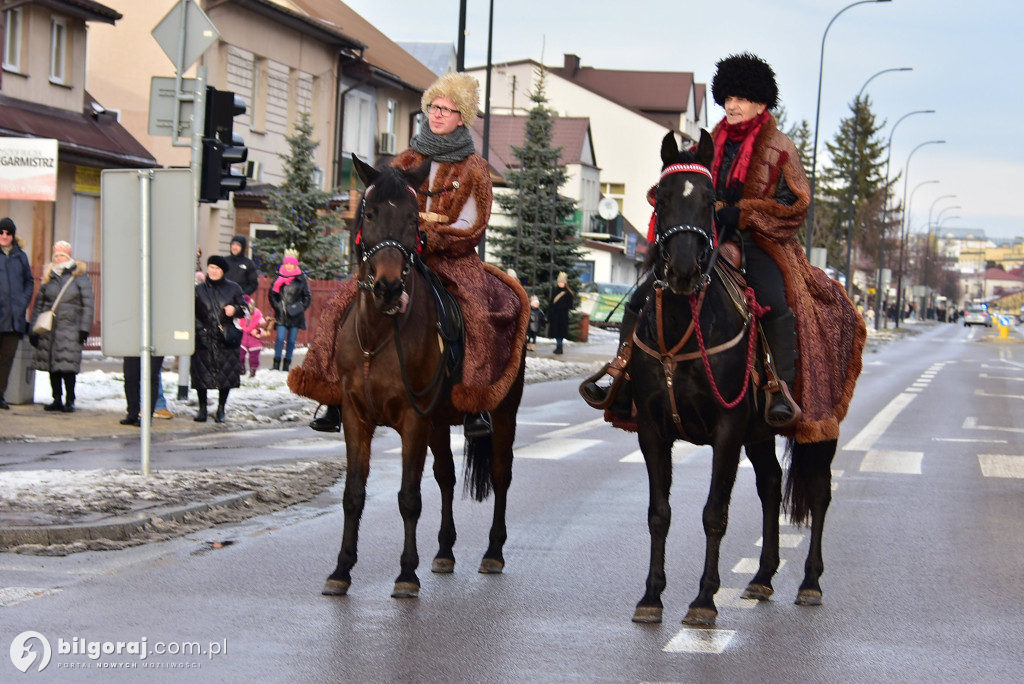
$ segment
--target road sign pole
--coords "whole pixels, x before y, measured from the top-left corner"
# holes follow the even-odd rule
[[[141,469],[144,476],[150,476],[150,458],[152,415],[151,408],[152,404],[151,371],[152,362],[151,295],[152,291],[151,274],[151,211],[150,207],[151,185],[154,173],[151,169],[139,171],[141,268],[140,277],[141,288],[140,327],[140,363],[141,409],[139,414],[141,426]]]

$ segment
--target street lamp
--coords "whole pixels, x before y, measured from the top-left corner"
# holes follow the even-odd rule
[[[904,192],[903,213],[901,219],[901,234],[897,298],[896,321],[898,328],[901,321],[902,313],[902,278],[904,271],[904,256],[906,244],[908,221],[907,187],[909,175],[910,162],[915,152],[925,145],[934,144],[944,144],[945,140],[935,140],[922,143],[915,147],[908,156],[904,171]],[[927,181],[915,187],[915,191],[922,185],[935,181]],[[912,192],[910,200],[912,202],[913,194]]]
[[[848,220],[846,266],[846,290],[848,295],[852,297],[853,290],[852,255],[853,230],[855,213],[854,208],[855,185],[859,163],[857,140],[857,121],[859,117],[859,113],[861,98],[868,84],[876,77],[886,73],[900,71],[912,71],[911,66],[901,68],[890,68],[879,71],[867,79],[860,89],[854,101],[853,154],[850,186]]]
[[[957,197],[957,194],[948,194],[937,197],[930,206],[928,223],[926,225],[926,234],[924,280],[925,289],[928,294],[928,308],[931,308],[931,295],[928,291],[931,266],[932,232],[932,212],[936,204],[943,199]]]
[[[886,147],[887,152],[883,203],[882,224],[879,246],[878,273],[876,291],[875,325],[878,332],[880,324],[884,324],[885,319],[882,315],[881,302],[881,293],[882,277],[884,269],[884,250],[886,235],[888,195],[888,180],[891,155],[891,145],[894,132],[902,121],[912,115],[919,114],[935,113],[935,110],[914,110],[900,117],[893,125]]]
[[[831,26],[838,17],[847,10],[857,5],[878,2],[891,2],[891,0],[860,0],[843,8],[833,16],[827,25],[822,38],[819,65],[819,74],[815,122],[814,145],[812,152],[812,158],[808,220],[806,239],[806,252],[809,258],[811,253],[813,228],[814,224],[814,206],[816,175],[816,161],[818,141],[818,132],[820,117],[820,109],[822,82],[824,50],[826,37]]]

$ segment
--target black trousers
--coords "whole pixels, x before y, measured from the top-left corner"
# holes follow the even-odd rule
[[[4,398],[15,355],[17,351],[22,335],[15,332],[4,332],[0,334],[0,398]]]
[[[141,411],[141,357],[124,357],[123,366],[126,399],[127,403],[127,415],[134,418],[139,416]],[[161,380],[163,356],[152,356],[151,361],[151,397],[150,414],[154,410],[158,392],[158,386]]]

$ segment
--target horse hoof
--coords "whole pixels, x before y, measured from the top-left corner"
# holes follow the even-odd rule
[[[397,598],[417,598],[419,594],[420,586],[417,584],[410,582],[396,582],[392,593],[390,597]]]
[[[322,590],[322,595],[331,596],[346,596],[351,583],[347,581],[328,579],[325,584]]]
[[[503,572],[504,564],[503,562],[495,559],[488,558],[484,558],[481,563],[478,572],[482,574],[500,574]]]
[[[711,627],[715,625],[718,611],[713,608],[701,607],[691,607],[683,619],[682,623],[690,626],[703,627]]]
[[[767,601],[773,595],[774,591],[773,587],[758,583],[749,583],[741,597],[745,599],[755,599],[761,601]]]
[[[433,573],[448,574],[453,573],[455,568],[455,560],[447,558],[435,558],[432,563],[431,570]]]
[[[637,606],[631,621],[638,623],[662,623],[662,618],[663,608],[659,606]]]
[[[814,589],[800,589],[795,602],[796,605],[807,606],[817,606],[822,605],[822,591]]]

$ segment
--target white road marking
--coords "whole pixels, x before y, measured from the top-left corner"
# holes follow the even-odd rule
[[[1024,377],[990,375],[986,373],[980,373],[978,378],[986,379],[990,379],[1007,381],[1012,382],[1024,382]]]
[[[901,474],[921,474],[921,463],[923,459],[923,452],[912,452],[888,450],[869,450],[865,455],[860,466],[860,471]]]
[[[603,440],[581,439],[561,438],[563,439],[545,439],[530,445],[516,448],[514,452],[514,459],[528,459],[557,460],[603,443]]]
[[[877,413],[867,425],[851,440],[842,448],[846,451],[869,451],[874,443],[896,419],[901,411],[914,399],[915,395],[904,392],[895,397],[887,406]]]
[[[32,599],[55,595],[63,591],[59,588],[8,587],[0,587],[0,607],[12,606]]]
[[[979,389],[974,390],[974,395],[978,396],[996,398],[1016,399],[1020,400],[1024,400],[1024,395],[1002,394],[997,394],[985,392],[986,391]]]
[[[673,637],[662,650],[666,652],[697,653],[708,653],[719,654],[724,651],[735,634],[735,630],[703,629],[684,628]]]
[[[738,574],[745,574],[747,575],[756,574],[759,568],[759,559],[747,557],[742,559],[732,568],[731,572]],[[780,560],[779,570],[780,572],[785,565],[786,559]]]
[[[1004,444],[1009,443],[1004,439],[994,439],[972,438],[950,438],[932,437],[933,442],[934,441],[960,443],[987,443]]]
[[[980,467],[984,477],[1024,479],[1024,456],[1016,455],[988,454],[979,454],[978,458]]]
[[[691,458],[700,455],[710,458],[712,455],[712,447],[709,445],[696,445],[683,441],[677,441],[673,444],[672,453],[672,460],[673,464],[679,464],[687,462]],[[643,452],[638,449],[619,460],[623,463],[644,463]]]
[[[575,425],[571,425],[561,429],[539,435],[543,439],[553,439],[570,436],[578,433],[587,431],[606,424],[603,418],[598,418],[586,422]]]
[[[779,533],[779,548],[797,548],[803,540],[805,536],[804,534],[783,534]],[[756,541],[754,546],[763,547],[763,536]]]
[[[1018,428],[994,426],[980,425],[977,422],[977,418],[973,417],[966,417],[962,425],[963,430],[964,429],[989,430],[1016,433],[1024,433],[1024,428]]]
[[[721,587],[715,596],[715,602],[719,607],[726,606],[732,608],[752,609],[758,604],[757,600],[741,598],[745,589],[737,588],[729,588]]]

